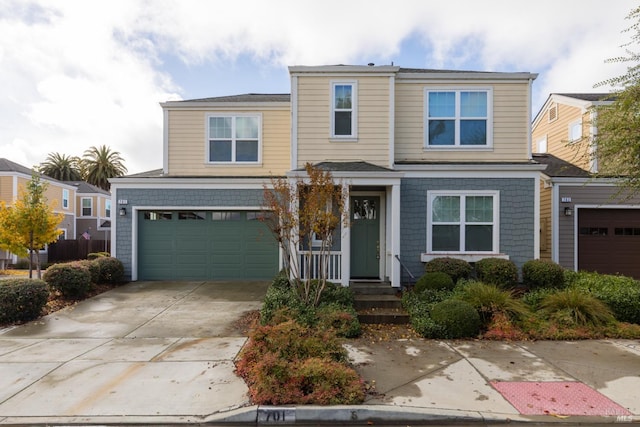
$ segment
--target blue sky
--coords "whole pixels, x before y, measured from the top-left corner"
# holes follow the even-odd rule
[[[533,3],[514,0],[448,0],[442,3],[431,0],[327,0],[313,2],[304,0],[237,0],[230,2],[199,0],[113,0],[107,3],[90,0],[0,0],[0,117],[0,156],[30,167],[43,161],[50,152],[80,156],[89,146],[106,144],[121,153],[131,174],[162,166],[162,113],[159,102],[243,93],[289,93],[288,65],[392,64],[402,67],[531,72],[540,74],[533,87],[534,114],[551,92],[579,92],[608,91],[608,87],[593,89],[594,84],[625,72],[624,64],[605,64],[605,59],[624,53],[620,46],[630,39],[622,30],[632,24],[624,18],[639,3],[629,0],[539,0]]]

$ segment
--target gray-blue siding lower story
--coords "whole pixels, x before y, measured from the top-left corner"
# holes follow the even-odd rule
[[[477,179],[459,178],[412,178],[401,180],[401,233],[400,238],[402,263],[418,278],[424,273],[424,264],[420,261],[422,253],[426,252],[427,242],[427,192],[441,190],[447,191],[474,190],[499,191],[500,208],[499,217],[499,252],[508,256],[520,269],[523,263],[535,257],[535,209],[535,180],[530,178],[481,178]]]
[[[530,178],[503,178],[480,179],[456,178],[406,178],[401,181],[401,232],[400,256],[405,266],[418,278],[423,272],[425,264],[421,262],[421,254],[427,251],[427,192],[437,190],[457,191],[472,190],[500,191],[500,211],[499,215],[500,233],[500,252],[508,255],[518,267],[535,256],[535,180]],[[116,215],[116,255],[125,265],[125,274],[130,278],[132,271],[132,213],[134,207],[150,207],[168,209],[188,207],[194,208],[257,207],[263,206],[263,189],[143,189],[122,188],[116,190],[115,200],[127,200],[127,216]]]

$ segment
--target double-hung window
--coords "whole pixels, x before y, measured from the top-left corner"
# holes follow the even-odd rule
[[[580,121],[576,121],[569,124],[569,142],[576,142],[582,139],[582,121],[578,120]]]
[[[357,86],[356,82],[332,82],[331,87],[331,138],[357,138]]]
[[[442,89],[426,89],[425,94],[425,148],[434,148],[467,147],[471,148],[488,147],[492,146],[492,91],[488,89],[462,89],[458,90]]]
[[[431,253],[498,253],[499,231],[498,215],[499,209],[499,193],[495,191],[481,191],[459,192],[433,191],[428,193],[428,222],[427,251]]]
[[[207,163],[250,164],[259,163],[260,159],[261,141],[261,119],[260,115],[209,115],[207,118],[207,130],[208,134],[207,147]]]
[[[62,208],[64,209],[68,209],[69,207],[69,190],[67,189],[62,189]]]
[[[111,200],[105,200],[105,216],[110,218],[111,214]]]
[[[84,198],[84,196],[81,200],[81,216],[91,216],[93,215],[93,211],[92,206],[93,208],[93,203],[92,198]]]

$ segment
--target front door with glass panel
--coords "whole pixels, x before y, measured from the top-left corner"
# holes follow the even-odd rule
[[[379,278],[380,250],[380,197],[374,196],[355,196],[351,198],[351,248],[350,252],[351,256],[351,278],[375,279]]]

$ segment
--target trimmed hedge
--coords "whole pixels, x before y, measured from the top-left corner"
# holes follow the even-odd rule
[[[468,338],[477,336],[480,332],[481,324],[481,320],[477,310],[470,304],[461,300],[449,299],[436,304],[431,308],[430,316],[434,323],[441,328],[442,338],[454,339],[459,338]]]
[[[112,257],[99,257],[94,260],[99,267],[100,271],[99,283],[110,284],[121,284],[124,280],[124,268],[123,264],[119,259]]]
[[[531,289],[546,288],[554,288],[559,289],[565,286],[564,268],[558,264],[549,260],[542,260],[538,259],[528,261],[522,266],[523,284],[527,286]]]
[[[439,257],[425,263],[425,272],[444,272],[450,276],[454,283],[457,283],[459,279],[468,279],[473,271],[471,266],[467,261],[449,257]]]
[[[485,258],[475,263],[475,268],[478,280],[482,282],[495,285],[504,288],[512,287],[518,283],[518,269],[514,263],[510,260],[498,258]]]
[[[37,279],[21,279],[8,279],[0,282],[0,323],[6,323],[20,321],[28,321],[38,318],[41,314],[43,308],[46,304],[49,296],[49,289],[47,285],[44,281]]]
[[[74,265],[85,267],[89,270],[90,274],[90,279],[92,284],[98,284],[100,280],[100,266],[97,262],[88,260],[82,260],[78,261],[75,261],[69,264]]]
[[[46,270],[43,275],[44,281],[54,289],[60,291],[65,298],[74,299],[79,299],[84,297],[91,289],[91,273],[87,266],[74,262],[76,263],[63,263],[53,265]]]
[[[111,256],[109,252],[93,252],[95,253],[91,253],[87,254],[87,260],[94,260],[98,258],[105,257],[109,257]]]
[[[443,272],[426,272],[423,276],[419,278],[414,287],[414,292],[420,293],[427,289],[434,289],[436,290],[441,289],[452,290],[455,286],[454,282],[451,277],[447,274]]]

